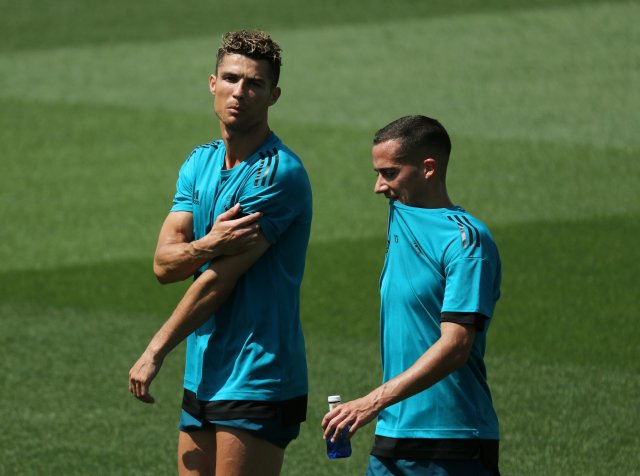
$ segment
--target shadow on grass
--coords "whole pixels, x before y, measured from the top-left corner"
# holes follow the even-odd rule
[[[492,227],[503,259],[503,291],[492,327],[489,354],[499,347],[501,353],[536,356],[542,359],[583,359],[587,362],[608,362],[618,365],[637,357],[637,349],[629,341],[639,334],[632,315],[639,273],[640,251],[632,243],[640,233],[640,220],[630,216],[571,222],[550,222]],[[306,272],[302,290],[302,320],[306,333],[330,336],[338,333],[345,338],[377,339],[379,306],[378,281],[386,243],[384,237],[364,240],[315,243],[309,247]],[[5,303],[28,303],[37,305],[78,309],[132,312],[168,316],[188,286],[188,282],[166,286],[158,285],[152,273],[147,259],[122,261],[41,271],[7,272],[0,274],[0,300]]]
[[[164,286],[156,281],[148,259],[132,259],[35,271],[25,270],[0,273],[0,301],[7,303],[27,303],[35,305],[93,310],[137,312],[152,314],[166,314],[173,309],[192,280]],[[377,289],[378,275],[384,256],[385,239],[368,240],[368,241],[310,244],[302,292],[305,315],[318,315],[320,325],[338,324],[355,314],[360,314],[363,306],[377,313]]]

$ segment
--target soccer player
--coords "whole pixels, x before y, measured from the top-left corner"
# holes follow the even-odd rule
[[[281,62],[281,48],[263,31],[242,31],[226,33],[217,54],[216,72],[208,79],[222,138],[195,148],[180,170],[174,204],[160,231],[153,269],[161,283],[182,280],[193,274],[195,279],[170,317],[161,327],[130,371],[129,390],[143,402],[154,403],[148,389],[167,355],[180,341],[187,338],[182,414],[179,425],[178,462],[179,474],[258,475],[279,475],[286,445],[299,434],[300,424],[306,419],[307,373],[303,336],[299,316],[299,294],[310,230],[312,207],[310,183],[301,161],[268,127],[268,110],[282,94],[278,84]]]
[[[381,277],[381,346],[384,383],[363,397],[340,405],[323,417],[324,438],[337,435],[347,427],[350,435],[377,417],[377,425],[367,475],[498,475],[498,422],[487,383],[483,359],[486,335],[499,293],[501,266],[497,248],[487,227],[460,207],[453,204],[448,196],[445,179],[451,146],[448,134],[438,121],[422,116],[407,116],[394,121],[376,133],[372,147],[373,167],[377,175],[374,191],[390,200],[386,258]]]

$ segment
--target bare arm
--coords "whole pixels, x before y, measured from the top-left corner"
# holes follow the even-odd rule
[[[237,219],[233,219],[240,211],[240,206],[237,204],[226,212],[219,215],[210,232],[199,240],[193,240],[193,215],[189,212],[173,212],[168,215],[161,229],[154,257],[154,272],[158,280],[164,284],[183,280],[191,276],[204,264],[222,255],[232,255],[240,252],[257,242],[259,233],[259,226],[257,221],[262,214],[256,213]]]
[[[385,408],[412,396],[430,387],[452,372],[463,366],[467,361],[475,336],[475,327],[471,325],[464,325],[448,322],[441,322],[441,337],[408,369],[375,389],[363,397],[340,405],[335,409],[324,416],[322,423],[325,439],[333,433],[337,435],[350,424],[349,434],[353,435],[357,430],[371,421]]]
[[[238,280],[260,257],[270,245],[260,232],[257,242],[244,252],[231,256],[225,256],[214,260],[207,270],[198,277],[189,288],[172,314],[152,339],[142,355],[130,370],[129,377],[129,389],[140,401],[153,404],[154,400],[149,391],[149,386],[159,371],[163,360],[170,351],[191,333],[203,324],[224,302],[233,290]]]

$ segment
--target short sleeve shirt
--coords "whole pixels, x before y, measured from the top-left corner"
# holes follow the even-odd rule
[[[442,313],[478,313],[486,318],[485,330],[477,333],[467,364],[428,389],[387,408],[379,415],[376,431],[377,435],[394,438],[471,438],[494,439],[499,437],[498,424],[486,378],[484,360],[486,331],[500,293],[501,267],[497,247],[487,227],[460,207],[433,209],[411,207],[392,201],[390,205],[387,252],[381,278],[381,343],[383,367],[383,380],[387,381],[406,370],[439,339]]]
[[[215,141],[196,148],[181,168],[172,210],[193,213],[194,239],[199,239],[210,231],[218,215],[239,202],[243,215],[261,211],[260,227],[271,246],[239,280],[233,293],[209,320],[188,337],[184,383],[185,388],[196,393],[199,400],[285,400],[307,393],[307,371],[302,330],[299,317],[300,309],[299,297],[312,216],[312,197],[308,177],[300,159],[273,133],[251,157],[232,169],[225,169],[224,160],[226,150],[223,140]]]

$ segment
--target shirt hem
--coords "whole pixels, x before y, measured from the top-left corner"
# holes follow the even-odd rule
[[[308,394],[308,388],[302,388],[282,393],[250,392],[220,392],[213,394],[201,391],[185,385],[184,388],[196,394],[199,401],[217,401],[234,400],[273,401],[282,401]]]
[[[478,439],[499,440],[499,433],[475,430],[454,429],[426,430],[422,429],[400,430],[395,430],[376,427],[375,435],[392,438],[411,438],[434,439]]]

